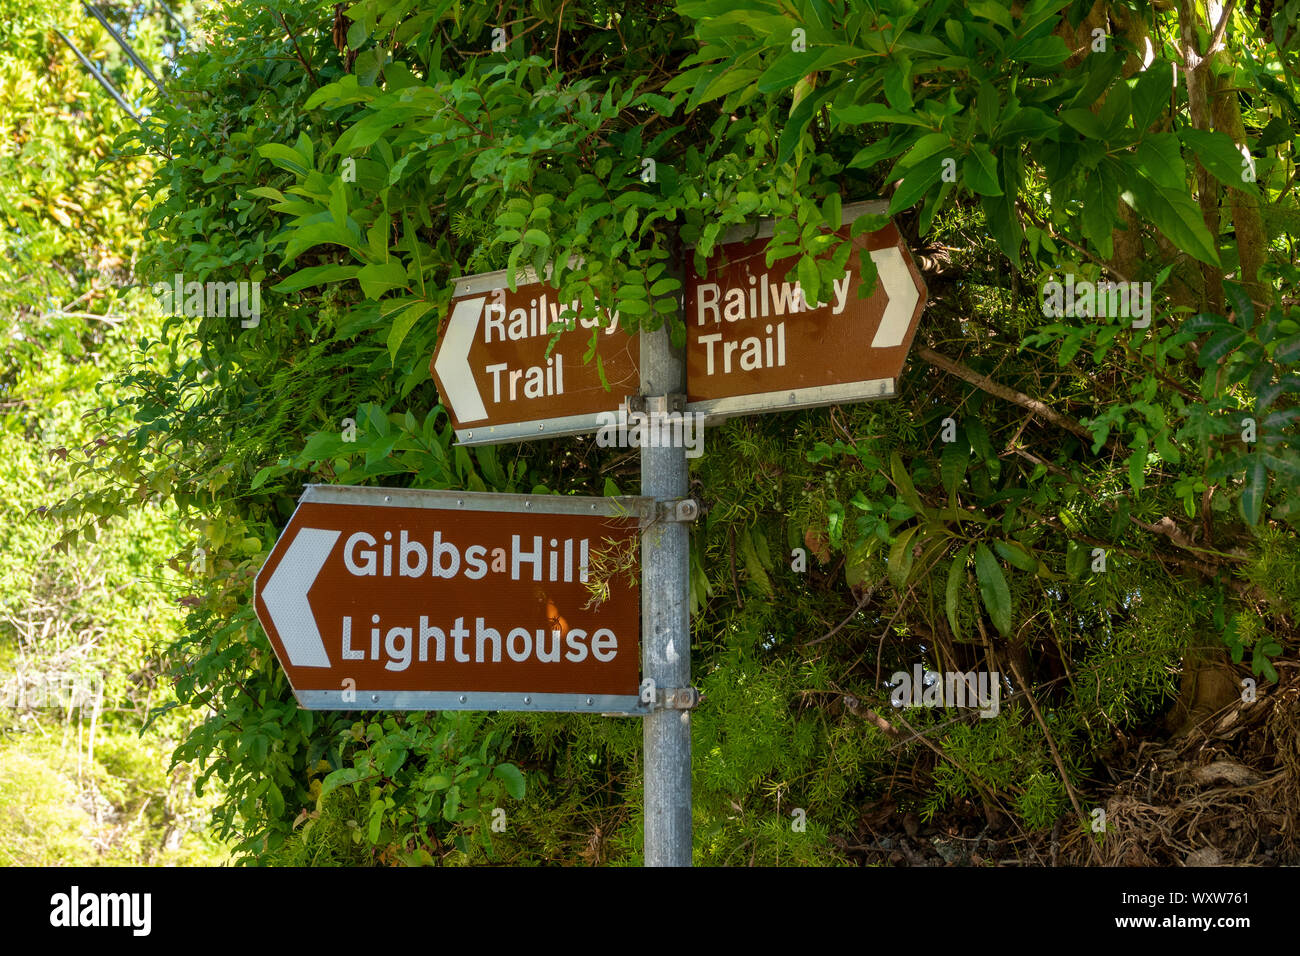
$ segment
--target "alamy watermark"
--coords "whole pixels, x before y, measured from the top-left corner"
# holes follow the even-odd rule
[[[78,885],[73,885],[68,893],[56,893],[50,898],[51,911],[49,919],[51,926],[68,928],[85,927],[130,927],[134,936],[148,936],[151,931],[151,892],[113,893],[82,893]]]
[[[982,719],[999,715],[1001,685],[999,672],[950,672],[924,671],[920,664],[915,664],[911,672],[898,671],[891,675],[889,685],[892,689],[890,700],[894,707],[915,706],[938,707],[978,708]]]
[[[697,458],[703,455],[705,414],[685,412],[653,412],[628,411],[627,406],[621,406],[617,412],[603,412],[598,415],[597,446],[604,448],[683,447],[687,458]]]
[[[236,317],[241,319],[241,328],[255,328],[260,324],[261,306],[260,281],[201,282],[195,281],[186,282],[183,274],[176,273],[171,284],[160,282],[153,284],[151,291],[159,299],[162,310],[168,314],[182,314],[188,317]]]
[[[64,673],[14,674],[0,686],[0,709],[25,710],[47,709],[65,711],[77,708],[92,706],[103,697],[103,681],[98,675]]]
[[[1087,280],[1076,281],[1074,273],[1066,273],[1062,283],[1054,279],[1047,282],[1042,288],[1042,312],[1047,317],[1104,317],[1133,319],[1131,328],[1146,328],[1151,324],[1153,291],[1151,282],[1094,282]]]

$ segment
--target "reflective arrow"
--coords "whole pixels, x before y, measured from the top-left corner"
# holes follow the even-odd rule
[[[458,301],[447,324],[444,340],[435,363],[435,368],[445,391],[443,398],[454,408],[457,417],[463,424],[487,418],[487,413],[468,360],[470,351],[483,309],[486,296]]]
[[[874,250],[870,254],[878,269],[879,280],[887,296],[887,303],[877,332],[872,342],[873,348],[891,348],[902,344],[919,297],[919,291],[908,267],[903,253],[896,245],[884,249]]]
[[[288,548],[262,593],[270,617],[292,665],[307,667],[330,667],[330,662],[307,597],[309,591],[340,535],[340,531],[312,528],[302,528]]]

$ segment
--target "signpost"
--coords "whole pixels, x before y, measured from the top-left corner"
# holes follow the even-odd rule
[[[640,590],[625,568],[628,554],[634,567],[641,520],[652,516],[646,499],[531,496],[316,485],[307,486],[298,507],[255,581],[255,608],[301,706],[308,709],[572,711],[594,713],[646,713],[639,697]],[[626,559],[603,583],[609,589],[597,603],[590,588],[618,555]]]
[[[613,498],[509,495],[310,485],[255,582],[255,607],[302,707],[318,709],[546,710],[643,716],[646,865],[689,865],[691,858],[690,710],[699,700],[690,683],[688,526],[699,508],[688,496],[686,448],[649,444],[641,448],[642,497]],[[859,255],[850,256],[847,275],[808,304],[799,283],[786,280],[797,259],[764,264],[773,222],[724,233],[703,277],[687,276],[682,301],[686,348],[673,349],[667,327],[637,337],[584,316],[550,349],[550,328],[566,305],[529,270],[511,293],[505,271],[458,279],[431,368],[461,444],[489,444],[594,431],[630,396],[651,415],[683,410],[709,419],[892,397],[926,299],[925,284],[893,224],[852,240],[876,265],[879,280],[872,296],[862,300]],[[842,236],[861,215],[885,213],[885,202],[844,206]],[[582,362],[594,330],[607,389],[595,362]]]
[[[596,362],[582,362],[598,318],[578,317],[574,328],[561,333],[556,346],[547,354],[552,334],[548,330],[566,306],[577,314],[579,302],[561,303],[557,289],[542,282],[528,269],[513,292],[509,291],[506,270],[458,279],[450,305],[449,315],[430,367],[461,444],[485,444],[578,434],[598,429],[598,414],[615,411],[625,396],[636,392],[639,382],[637,336],[627,334],[616,324],[598,331],[598,353],[609,391],[603,386]]]
[[[870,298],[858,299],[861,278],[857,252],[849,259],[847,276],[822,293],[823,303],[805,303],[799,283],[785,280],[798,258],[786,258],[766,267],[765,248],[774,231],[771,219],[754,228],[733,228],[722,236],[703,278],[691,275],[686,284],[687,411],[704,413],[711,421],[746,413],[780,411],[893,396],[926,296],[924,283],[894,225],[853,239],[855,246],[868,253],[878,270],[878,283]],[[848,226],[862,214],[884,214],[887,203],[865,202],[844,207],[842,236],[849,237]]]

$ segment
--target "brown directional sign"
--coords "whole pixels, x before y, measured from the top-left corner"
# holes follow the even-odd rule
[[[255,608],[301,706],[310,709],[520,710],[639,713],[639,652],[638,529],[647,512],[647,499],[504,495],[316,485],[307,487],[294,514],[255,580]]]
[[[703,278],[691,271],[686,290],[687,367],[687,409],[715,418],[760,411],[775,411],[892,396],[927,296],[924,283],[894,225],[853,239],[857,248],[866,251],[877,267],[879,280],[872,296],[858,299],[861,278],[857,252],[850,257],[847,276],[820,294],[821,303],[806,303],[799,282],[785,280],[798,257],[766,264],[765,251],[773,226],[769,220],[756,229],[733,229],[716,248]],[[849,224],[861,214],[884,212],[884,203],[862,203],[845,207],[842,236],[849,238]]]
[[[550,327],[567,307],[580,314],[580,302],[562,302],[556,289],[542,282],[529,270],[513,292],[508,288],[506,271],[459,278],[430,367],[461,444],[479,444],[589,432],[599,428],[598,415],[615,411],[626,396],[639,391],[637,336],[625,334],[617,324],[598,331],[597,361],[583,362],[599,319],[579,314],[573,329],[563,332],[549,355]],[[610,389],[601,383],[602,370]]]
[[[850,257],[847,275],[820,293],[825,302],[807,303],[799,282],[786,279],[798,257],[766,264],[766,249],[775,225],[770,219],[753,226],[732,228],[717,246],[702,278],[689,269],[685,292],[687,410],[714,418],[891,397],[927,298],[923,280],[894,224],[851,240],[874,261],[879,279],[872,296],[860,300],[861,274],[857,253]],[[514,293],[508,290],[505,271],[459,279],[431,367],[461,444],[481,444],[594,431],[610,421],[625,396],[640,393],[638,338],[615,326],[598,331],[600,365],[584,360],[597,319],[580,316],[574,329],[564,332],[548,357],[549,327],[565,308],[556,290],[527,272]],[[842,237],[860,215],[884,213],[885,202],[863,202],[844,207]],[[602,386],[601,369],[611,388]]]

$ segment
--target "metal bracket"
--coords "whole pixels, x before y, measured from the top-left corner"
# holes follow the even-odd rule
[[[638,413],[656,415],[664,415],[674,412],[684,412],[687,404],[686,394],[674,394],[657,396],[635,395],[626,396],[622,404],[627,409],[628,413]]]
[[[656,501],[656,519],[660,521],[689,523],[696,521],[700,514],[700,504],[696,499],[690,498],[666,499]]]
[[[685,688],[656,688],[656,699],[652,709],[656,711],[665,710],[692,710],[702,701],[702,696],[697,688],[691,687]]]

